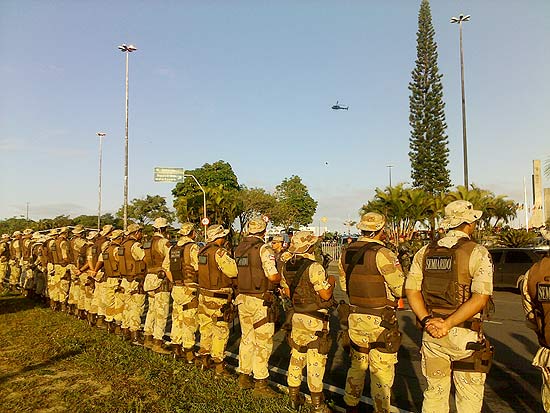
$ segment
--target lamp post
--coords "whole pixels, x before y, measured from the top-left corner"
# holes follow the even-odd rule
[[[204,189],[200,183],[198,181],[194,175],[188,174],[184,174],[185,177],[191,177],[195,182],[203,193],[203,219],[204,233],[205,241],[206,243],[206,231],[208,223],[204,223],[208,221],[207,215],[206,212],[206,194]]]
[[[129,54],[137,49],[134,45],[130,45],[122,44],[117,48],[126,54],[126,61],[125,84],[125,90],[126,94],[125,103],[125,157],[124,180],[124,193],[123,220],[124,230],[128,229],[127,228],[127,218],[128,196],[128,100],[129,102],[128,93],[128,70]]]
[[[99,138],[99,178],[98,183],[99,181],[98,188],[98,218],[97,222],[98,230],[99,232],[101,228],[101,212],[102,190],[102,144],[103,138],[107,134],[103,132],[97,132],[96,134]]]
[[[392,185],[392,171],[393,165],[387,165],[386,167],[388,168],[389,172],[389,186],[391,189]]]
[[[471,15],[466,15],[460,14],[458,18],[453,16],[450,20],[451,23],[456,23],[459,25],[460,47],[461,82],[462,104],[462,116],[463,138],[463,146],[464,168],[464,185],[468,190],[468,171],[467,148],[466,125],[465,96],[464,79],[464,66],[463,53],[462,30],[462,23],[470,20]]]

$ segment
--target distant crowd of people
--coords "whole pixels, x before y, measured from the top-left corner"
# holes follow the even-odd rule
[[[481,215],[468,201],[455,201],[447,205],[442,225],[447,232],[409,258],[410,271],[404,272],[398,256],[384,244],[386,218],[375,211],[364,214],[357,226],[361,235],[344,247],[338,262],[338,274],[328,274],[328,262],[318,250],[319,238],[307,230],[294,233],[286,250],[283,237],[277,236],[266,243],[266,222],[260,218],[249,221],[246,233],[232,251],[226,244],[229,230],[220,225],[211,225],[206,231],[206,244],[200,246],[195,240],[195,224],[186,221],[178,230],[176,242],[169,242],[168,223],[163,217],[153,221],[154,235],[144,239],[141,225],[131,223],[125,231],[106,225],[98,232],[80,227],[52,229],[46,235],[28,229],[0,237],[0,275],[6,294],[21,294],[47,303],[53,311],[60,311],[86,320],[90,325],[120,336],[131,343],[214,372],[215,377],[222,380],[232,376],[224,361],[230,322],[238,316],[241,331],[237,372],[239,387],[251,390],[254,397],[273,397],[278,393],[270,386],[268,364],[273,348],[273,337],[283,307],[290,355],[287,378],[290,408],[298,411],[306,401],[300,389],[305,367],[313,412],[327,413],[332,411],[323,396],[323,381],[328,354],[335,338],[329,327],[330,315],[335,308],[340,321],[338,341],[349,352],[351,363],[346,376],[344,400],[347,413],[358,412],[366,375],[370,370],[370,392],[375,412],[390,412],[392,389],[401,337],[396,314],[398,300],[405,295],[423,333],[422,348],[422,371],[428,384],[424,392],[423,412],[448,412],[451,383],[456,387],[456,410],[460,413],[481,412],[485,379],[491,365],[493,349],[483,332],[483,318],[492,295],[493,269],[489,252],[470,238]],[[550,411],[549,328],[550,298],[550,260],[526,274],[523,290],[526,310],[538,334],[542,349],[535,360],[544,373],[543,404]],[[333,294],[337,281],[348,300],[336,303]],[[164,342],[171,308],[170,342]]]

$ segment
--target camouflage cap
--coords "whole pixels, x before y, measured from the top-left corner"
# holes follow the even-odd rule
[[[13,231],[12,237],[20,236],[22,235],[21,231],[15,231],[14,233]]]
[[[107,235],[114,229],[113,225],[107,224],[106,225],[105,224],[100,232],[101,237],[102,236],[106,236]]]
[[[69,232],[69,228],[67,227],[63,227],[59,229],[58,234],[61,234],[59,235],[66,233],[67,233]]]
[[[116,229],[112,231],[109,236],[109,239],[112,240],[116,239],[120,237],[124,234],[124,231],[119,229]]]
[[[361,217],[361,221],[355,226],[360,230],[367,231],[377,231],[383,228],[385,224],[386,220],[382,214],[375,212],[368,212]]]
[[[262,232],[266,229],[267,225],[267,223],[261,218],[254,218],[249,221],[248,226],[248,232],[251,234],[257,234]]]
[[[92,240],[98,236],[99,234],[99,232],[95,230],[93,230],[89,232],[86,237],[87,240]]]
[[[29,228],[25,228],[27,229],[23,230],[23,235],[28,235],[33,233],[33,229]]]
[[[167,219],[162,217],[157,217],[159,218],[156,218],[153,224],[153,227],[158,229],[159,228],[163,228],[168,226],[169,225]]]
[[[84,227],[83,226],[79,224],[72,229],[72,233],[75,234],[79,234],[86,231]]]
[[[190,222],[185,222],[187,223],[183,223],[180,229],[179,228],[178,234],[184,236],[189,235],[194,229],[194,224]]]
[[[35,231],[32,236],[33,239],[37,239],[41,237],[41,236],[40,232],[36,231]]]
[[[463,200],[457,200],[448,204],[444,209],[445,215],[440,224],[442,228],[447,229],[454,228],[465,222],[467,223],[471,223],[479,219],[482,215],[482,211],[473,209],[473,206],[471,202]]]
[[[207,242],[211,242],[215,240],[216,239],[224,237],[229,233],[229,229],[224,229],[222,225],[216,224],[215,225],[211,225],[207,230]]]
[[[58,234],[58,230],[55,228],[49,230],[51,231],[47,234],[50,236],[53,236]]]
[[[127,234],[125,235],[129,235],[135,232],[142,230],[142,227],[138,224],[133,223],[133,224],[128,225],[127,229],[125,233]]]
[[[313,245],[317,242],[318,238],[310,231],[298,231],[293,235],[288,251],[295,254],[302,254],[306,252]]]
[[[1,239],[9,239],[10,237],[8,234],[4,233],[3,235],[2,233]]]

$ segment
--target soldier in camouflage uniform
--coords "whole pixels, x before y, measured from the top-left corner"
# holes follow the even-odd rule
[[[375,212],[370,212],[363,215],[357,227],[361,232],[361,236],[344,250],[339,262],[340,282],[341,289],[346,292],[349,298],[349,313],[341,322],[343,329],[347,324],[351,350],[350,354],[351,364],[347,375],[344,399],[348,413],[358,412],[358,404],[363,393],[366,371],[370,368],[370,389],[375,413],[389,413],[391,389],[393,384],[399,344],[393,341],[400,341],[396,315],[397,299],[403,295],[404,275],[396,255],[384,245],[382,240],[384,236],[385,216]]]
[[[444,237],[420,249],[415,255],[406,282],[406,292],[409,304],[424,330],[421,350],[422,360],[422,371],[427,381],[422,411],[426,413],[449,412],[449,399],[452,379],[456,389],[456,408],[458,413],[470,413],[481,412],[486,374],[492,358],[492,350],[482,331],[482,314],[490,300],[493,288],[493,267],[490,255],[486,248],[470,240],[482,212],[474,209],[470,202],[458,199],[445,206],[445,215],[441,225],[448,230]]]
[[[38,257],[37,255],[38,251],[38,241],[40,238],[40,232],[34,232],[31,237],[24,241],[24,249],[21,282],[22,295],[28,298],[34,298],[34,294],[36,278],[35,279]]]
[[[124,231],[116,229],[109,233],[109,243],[104,248],[99,258],[98,267],[103,269],[105,274],[106,280],[102,289],[102,294],[100,298],[102,301],[101,306],[105,308],[105,321],[108,333],[114,333],[116,321],[121,322],[122,316],[122,309],[117,301],[117,294],[121,281],[119,266],[119,260],[118,251],[123,239]],[[100,327],[99,322],[97,327]]]
[[[7,279],[8,273],[8,263],[10,255],[10,246],[9,242],[10,238],[8,234],[2,234],[0,241],[0,282],[4,287],[9,286],[9,280]]]
[[[200,289],[199,297],[198,318],[200,329],[200,345],[199,354],[203,367],[210,367],[210,359],[214,364],[214,371],[217,378],[226,374],[224,363],[225,349],[229,336],[229,322],[233,317],[232,299],[233,291],[231,279],[236,277],[238,272],[234,259],[230,257],[229,252],[223,247],[229,230],[224,229],[221,225],[211,225],[207,230],[207,244],[199,251],[198,260],[199,285]]]
[[[160,354],[171,354],[171,351],[164,346],[163,339],[166,327],[169,312],[171,283],[162,268],[162,264],[167,255],[170,244],[167,234],[168,223],[165,218],[160,217],[154,220],[153,226],[156,230],[151,239],[142,245],[145,252],[145,260],[147,268],[147,273],[144,284],[144,290],[148,297],[148,309],[144,327],[144,346]]]
[[[105,322],[106,318],[107,300],[106,295],[107,277],[104,268],[103,254],[110,242],[110,234],[115,230],[111,224],[104,225],[93,245],[88,251],[87,258],[90,264],[90,275],[93,279],[94,285],[94,289],[91,307],[97,309],[96,313],[91,312],[97,316],[92,316],[88,323],[92,324],[95,322],[96,327],[104,330],[107,326]]]
[[[83,304],[83,299],[81,302],[81,295],[84,296],[84,286],[87,275],[83,273],[86,267],[87,267],[86,252],[88,245],[87,241],[85,238],[85,228],[81,225],[77,225],[72,230],[73,236],[69,243],[71,252],[70,256],[71,260],[70,270],[71,278],[71,283],[69,291],[68,303],[70,313],[79,318],[84,318],[83,307],[79,307],[79,303]],[[83,277],[85,282],[81,282]]]
[[[32,239],[33,229],[28,228],[23,231],[21,239],[21,271],[20,278],[18,283],[21,289],[22,294],[26,296],[29,294],[30,289],[33,285],[33,272],[31,266],[31,253],[32,245],[34,240]],[[27,288],[25,288],[25,284],[27,284]]]
[[[93,301],[95,289],[94,271],[100,253],[94,250],[95,243],[98,237],[99,233],[98,231],[90,231],[86,237],[85,264],[80,270],[81,272],[80,278],[81,288],[81,294],[78,306],[83,309],[84,312],[89,325],[94,326],[96,322],[97,312],[97,302]]]
[[[521,279],[520,288],[523,306],[526,316],[528,326],[534,330],[537,335],[540,347],[535,355],[533,359],[532,365],[540,369],[542,374],[541,398],[544,410],[548,413],[550,412],[550,319],[546,316],[549,312],[550,304],[550,285],[548,282],[548,276],[550,276],[550,256],[547,255],[540,261],[534,264]],[[550,241],[550,231],[542,229],[541,234],[548,241]]]
[[[264,241],[266,229],[266,223],[261,217],[250,220],[248,227],[248,235],[241,242],[234,252],[238,270],[237,284],[239,293],[234,303],[238,306],[239,320],[242,333],[239,350],[239,384],[242,389],[253,388],[253,396],[260,397],[273,397],[277,394],[268,387],[268,363],[273,347],[273,336],[275,332],[275,311],[273,307],[278,305],[275,294],[281,280],[281,276],[277,270],[274,251]]]
[[[171,247],[162,265],[168,277],[173,284],[172,291],[173,306],[172,311],[172,317],[171,340],[175,359],[184,358],[187,363],[193,363],[195,358],[193,350],[195,343],[195,335],[198,326],[197,319],[198,297],[198,257],[199,247],[195,241],[195,232],[193,223],[185,222],[178,231],[179,237],[176,245]]]
[[[10,271],[9,282],[10,291],[13,293],[18,293],[17,287],[21,273],[22,244],[21,239],[22,235],[20,231],[15,231],[12,235],[10,245],[10,250],[9,267]]]
[[[329,413],[333,411],[325,404],[323,394],[323,379],[327,357],[331,344],[331,339],[329,333],[329,318],[328,309],[334,305],[332,295],[336,279],[332,276],[328,276],[322,265],[315,260],[314,249],[318,238],[308,231],[299,231],[293,235],[288,251],[292,257],[285,262],[282,275],[286,281],[288,287],[287,291],[292,301],[294,312],[292,319],[292,331],[287,336],[288,343],[292,349],[287,378],[291,407],[298,410],[304,402],[304,397],[300,394],[299,389],[302,379],[303,368],[307,366],[307,381],[311,396],[312,405],[315,413]]]
[[[122,278],[120,286],[122,295],[118,295],[122,302],[121,334],[128,330],[133,344],[138,345],[143,344],[140,337],[141,319],[145,305],[145,295],[143,289],[143,284],[146,272],[145,254],[140,241],[142,237],[142,227],[137,224],[129,224],[125,234],[126,236],[119,249],[119,268]]]
[[[53,299],[57,304],[56,308],[57,308],[64,312],[68,311],[67,301],[70,287],[70,267],[71,263],[70,256],[70,245],[68,239],[69,230],[66,226],[60,229],[56,239],[51,248],[54,266],[54,276],[52,281],[53,293]]]
[[[34,294],[45,302],[47,279],[47,271],[48,257],[45,245],[47,238],[45,235],[38,234],[37,238],[32,249],[32,255],[34,263]]]
[[[58,231],[57,229],[51,229],[47,236],[45,241],[43,245],[43,251],[46,255],[47,264],[46,269],[46,294],[49,300],[49,304],[51,309],[55,311],[57,306],[57,302],[54,298],[55,292],[55,288],[54,284],[55,278],[55,269],[52,248],[56,249],[55,248],[55,244],[56,238]]]

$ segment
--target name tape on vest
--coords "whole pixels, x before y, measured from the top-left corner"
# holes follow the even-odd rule
[[[429,271],[451,271],[452,267],[452,257],[448,256],[434,256],[426,258],[426,265],[425,269]]]
[[[537,300],[540,302],[550,302],[550,284],[546,284],[540,283],[538,284],[537,285]]]

